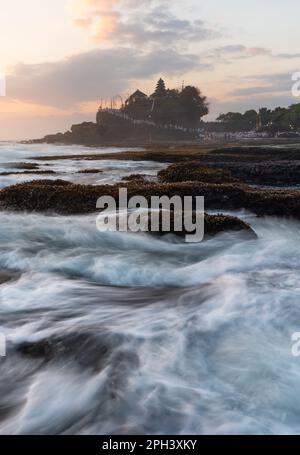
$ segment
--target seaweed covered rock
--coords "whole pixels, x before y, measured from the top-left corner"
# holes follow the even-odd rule
[[[61,214],[65,214],[88,213],[96,210],[96,202],[98,198],[103,192],[98,187],[90,185],[76,185],[70,182],[63,180],[35,180],[30,182],[26,182],[7,187],[0,191],[0,208],[18,211],[31,211],[44,212],[51,211]]]
[[[144,183],[145,181],[145,175],[141,174],[131,174],[131,175],[123,177],[122,180],[122,181],[135,182]]]
[[[128,198],[135,196],[144,196],[150,204],[151,196],[166,196],[171,197],[177,195],[182,198],[186,196],[192,197],[201,196],[205,198],[205,209],[232,210],[245,208],[259,215],[282,216],[300,219],[300,190],[255,189],[242,184],[225,183],[221,184],[198,182],[152,183],[148,182],[142,184],[136,181],[112,185],[82,185],[60,180],[37,180],[6,187],[0,191],[0,209],[23,211],[37,211],[41,212],[50,211],[62,214],[69,214],[90,213],[96,211],[96,202],[100,196],[112,196],[118,205],[120,188],[127,188]]]
[[[1,171],[0,176],[20,175],[52,175],[56,174],[56,172],[52,170],[35,170],[31,171],[18,171],[2,172]]]
[[[211,183],[225,183],[237,181],[232,178],[229,170],[224,169],[212,168],[203,166],[199,161],[190,161],[188,162],[182,162],[173,164],[158,173],[159,180],[162,182],[173,182],[196,181]]]
[[[204,213],[204,237],[213,236],[223,232],[234,231],[236,232],[243,231],[247,234],[247,238],[254,239],[257,237],[251,226],[237,217],[223,214],[212,214]],[[148,226],[148,231],[152,234],[162,236],[171,233],[179,237],[184,237],[193,233],[186,229],[183,216],[182,219],[182,228],[179,230],[175,228],[175,213],[171,211],[167,213],[170,217],[170,225],[168,230],[163,228],[161,212],[160,211],[159,226],[159,231],[155,232],[151,232],[151,220],[149,217]],[[196,213],[192,212],[192,221],[194,225],[197,222]]]
[[[204,229],[205,235],[215,235],[221,232],[230,231],[245,231],[253,238],[257,237],[255,233],[252,229],[249,224],[237,217],[228,215],[221,214],[213,215],[205,213],[204,224]]]
[[[279,160],[300,160],[300,147],[292,147],[288,146],[284,147],[260,146],[239,146],[221,148],[209,151],[211,155],[226,155],[233,156],[241,158],[246,157],[256,158],[257,161],[268,160],[278,161]]]
[[[60,179],[52,179],[54,180],[48,179],[44,179],[46,180],[35,180],[28,182],[17,184],[7,188],[19,187],[24,185],[25,187],[28,185],[32,186],[32,187],[36,186],[38,187],[42,185],[46,186],[47,187],[57,187],[68,186],[73,183],[71,183],[68,181]]]
[[[79,174],[91,174],[102,173],[103,171],[99,169],[95,168],[91,168],[89,169],[83,169],[78,171]]]
[[[19,211],[36,211],[40,212],[51,211],[62,214],[90,213],[96,210],[96,203],[99,197],[104,196],[113,196],[118,205],[119,193],[120,187],[127,188],[129,198],[136,195],[144,196],[149,202],[152,196],[168,196],[179,195],[180,197],[201,195],[205,197],[207,206],[215,208],[225,206],[231,208],[233,201],[239,200],[239,206],[243,206],[245,196],[243,187],[229,185],[219,185],[189,182],[177,183],[147,183],[143,184],[135,181],[113,185],[86,185],[76,184],[62,180],[45,180],[47,179],[21,183],[7,187],[0,191],[0,208]]]
[[[19,163],[7,163],[9,167],[13,167],[12,166],[17,169],[32,170],[39,168],[37,163],[21,162]]]
[[[231,172],[232,176],[247,183],[259,185],[266,185],[287,186],[298,185],[300,182],[300,161],[281,161],[275,162],[271,161],[267,162],[255,163],[207,163],[207,165],[218,165],[218,167]]]

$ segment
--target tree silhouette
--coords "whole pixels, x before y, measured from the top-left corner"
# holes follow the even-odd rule
[[[159,125],[174,124],[189,127],[199,127],[201,118],[208,113],[208,105],[206,97],[202,95],[200,91],[197,87],[187,86],[180,91],[176,89],[167,89],[164,81],[161,77],[157,82],[155,91],[150,97],[139,91],[134,92],[126,101],[123,111],[135,119],[150,119]]]
[[[164,80],[161,78],[160,78],[157,83],[156,88],[154,92],[151,97],[154,98],[163,98],[165,97],[167,92]]]
[[[293,104],[287,108],[277,107],[273,110],[271,110],[265,107],[260,108],[258,112],[251,110],[245,112],[244,114],[236,112],[229,112],[225,114],[220,114],[217,120],[224,131],[240,132],[253,130],[264,131],[273,134],[279,131],[289,131],[300,130],[300,103],[298,104]]]
[[[197,126],[201,118],[209,113],[208,107],[207,98],[201,94],[200,90],[196,87],[192,86],[185,86],[181,92],[179,98],[180,105],[182,110],[182,115],[181,115],[183,123],[189,126]]]

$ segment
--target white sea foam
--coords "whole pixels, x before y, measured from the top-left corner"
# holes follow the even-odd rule
[[[0,143],[0,173],[19,173],[23,170],[19,168],[17,163],[38,164],[38,168],[34,169],[32,174],[22,175],[23,174],[0,175],[0,188],[25,181],[49,179],[62,179],[76,183],[89,184],[112,184],[131,174],[145,174],[151,178],[155,177],[158,171],[167,165],[161,163],[148,161],[144,162],[140,161],[120,160],[86,160],[82,159],[70,160],[66,159],[60,160],[38,161],[36,157],[45,156],[59,156],[71,154],[80,156],[84,154],[91,155],[100,155],[106,153],[119,153],[128,150],[128,148],[116,147],[109,147],[101,148],[78,146],[56,146],[45,144],[36,144],[32,145],[7,143]],[[78,172],[89,169],[98,169],[102,172],[91,174],[80,173]],[[54,171],[56,174],[35,174],[34,170],[45,171]],[[133,148],[129,151],[137,152],[143,149],[139,148]]]
[[[19,272],[0,286],[0,304],[1,332],[8,336],[7,357],[0,361],[0,433],[36,434],[70,433],[93,434],[133,433],[168,434],[271,434],[300,433],[300,360],[291,355],[291,334],[300,331],[300,223],[272,218],[260,219],[242,211],[239,215],[250,222],[258,236],[257,240],[245,240],[241,234],[223,234],[200,244],[185,244],[172,237],[160,239],[144,234],[97,232],[94,215],[70,217],[1,213],[0,234],[0,270]],[[32,351],[21,349],[25,342],[29,346],[43,346]]]

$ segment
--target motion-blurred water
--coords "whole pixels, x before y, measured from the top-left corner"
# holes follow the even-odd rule
[[[0,142],[0,183],[0,188],[24,181],[40,180],[45,179],[64,179],[75,183],[90,184],[111,184],[120,181],[122,178],[131,174],[144,174],[150,178],[156,175],[158,171],[167,165],[155,162],[107,160],[87,160],[83,159],[69,160],[36,160],[35,157],[59,156],[71,154],[74,155],[97,155],[107,153],[117,153],[128,150],[127,148],[107,147],[103,148],[78,146],[56,146],[44,144],[37,144],[31,145]],[[20,163],[32,164],[39,166],[35,169],[32,169],[32,174],[22,175],[23,171],[30,172],[26,169],[19,168]],[[93,174],[84,174],[79,172],[90,169],[99,169],[101,172]],[[56,174],[42,175],[35,174],[36,170],[41,171],[54,171]],[[135,148],[129,150],[137,152],[143,149]],[[8,172],[11,175],[1,175]]]
[[[300,359],[291,355],[291,334],[300,331],[300,223],[272,218],[259,219],[248,213],[237,214],[250,223],[258,235],[258,240],[245,239],[242,234],[223,234],[200,244],[185,244],[171,236],[160,239],[143,234],[123,233],[101,233],[96,230],[96,215],[67,217],[35,214],[17,214],[2,212],[0,227],[0,275],[6,276],[0,287],[0,331],[7,336],[7,356],[0,359],[0,434],[239,434],[300,433]],[[44,146],[35,147],[23,153],[38,154]],[[13,153],[8,152],[4,159],[12,161]],[[53,152],[53,147],[46,146],[45,153]]]

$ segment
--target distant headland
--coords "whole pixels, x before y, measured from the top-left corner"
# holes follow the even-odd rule
[[[88,145],[103,145],[115,143],[124,143],[129,144],[140,143],[190,141],[208,140],[212,138],[228,140],[241,137],[256,138],[271,137],[300,138],[300,103],[294,104],[287,108],[278,107],[273,110],[263,107],[256,110],[249,110],[244,113],[234,112],[219,115],[215,122],[206,122],[202,119],[209,113],[209,104],[206,96],[202,95],[200,89],[191,85],[183,86],[180,90],[167,88],[165,82],[160,78],[157,83],[154,92],[149,96],[138,89],[128,97],[124,103],[121,98],[121,105],[117,109],[112,102],[108,109],[101,104],[96,115],[96,122],[85,122],[73,125],[70,130],[64,133],[50,134],[41,139],[26,141],[32,143],[54,143]]]

